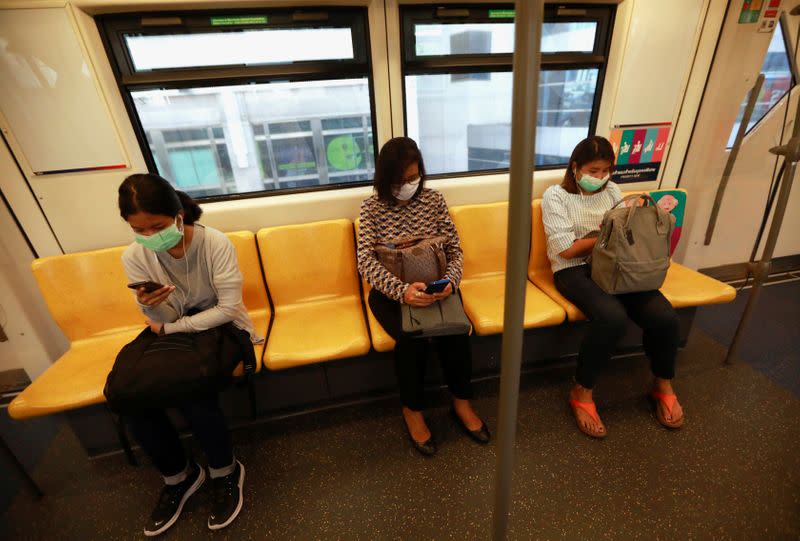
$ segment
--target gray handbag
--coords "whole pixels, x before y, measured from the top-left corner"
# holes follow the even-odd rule
[[[443,299],[425,307],[417,307],[406,304],[401,304],[401,311],[403,332],[416,338],[468,334],[471,328],[471,324],[464,311],[459,292],[457,291]]]
[[[670,241],[675,224],[675,217],[658,207],[652,197],[646,193],[626,196],[604,215],[599,237],[590,256],[591,276],[594,282],[608,294],[618,294],[654,290],[660,288],[664,281],[670,262]],[[636,201],[641,198],[650,204],[641,208],[637,203],[627,207],[617,208],[621,202]]]

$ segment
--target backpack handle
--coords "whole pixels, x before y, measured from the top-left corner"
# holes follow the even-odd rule
[[[612,209],[617,207],[621,203],[629,201],[643,199],[655,207],[657,202],[647,193],[642,193],[640,194],[634,194],[626,196],[615,204]],[[628,231],[633,216],[639,205],[631,205],[624,227]],[[658,226],[662,226],[662,217],[660,213],[657,213]]]

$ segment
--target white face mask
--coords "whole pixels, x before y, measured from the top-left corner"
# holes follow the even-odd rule
[[[393,189],[393,194],[398,200],[402,201],[406,201],[412,198],[416,192],[418,188],[422,178],[418,178],[411,182],[405,183],[398,188]]]

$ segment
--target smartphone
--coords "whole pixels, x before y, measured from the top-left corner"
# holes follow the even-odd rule
[[[448,279],[440,279],[442,280],[437,280],[429,283],[427,287],[424,292],[427,294],[439,293],[443,291],[447,286],[450,283]]]
[[[165,286],[156,282],[150,281],[140,281],[136,282],[127,284],[127,287],[136,290],[143,286],[146,293],[151,293]]]

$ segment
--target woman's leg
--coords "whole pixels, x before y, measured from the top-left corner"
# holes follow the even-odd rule
[[[625,329],[627,317],[624,307],[615,297],[606,293],[591,279],[589,266],[584,265],[559,271],[554,274],[554,280],[557,290],[583,312],[589,321],[587,331],[579,350],[575,379],[576,383],[570,391],[570,400],[579,426],[583,432],[595,437],[605,437],[606,430],[593,404],[593,387],[599,371],[608,361]],[[576,406],[571,401],[581,403]]]
[[[625,330],[627,315],[624,306],[615,296],[605,293],[591,278],[588,266],[582,266],[565,269],[555,273],[554,282],[559,292],[582,311],[589,321],[587,333],[579,349],[576,382],[587,389],[592,389],[599,371],[608,361]]]
[[[215,393],[186,403],[179,408],[190,427],[194,436],[207,455],[212,486],[212,508],[207,524],[209,529],[216,530],[228,526],[238,515],[242,508],[243,500],[244,466],[234,457],[228,424]]]
[[[424,408],[424,380],[428,349],[428,340],[411,338],[403,333],[400,309],[400,303],[389,298],[374,289],[369,293],[368,302],[375,317],[387,333],[395,339],[394,361],[404,418],[412,438],[418,442],[425,442],[431,438],[431,434],[425,422],[422,412]]]
[[[178,408],[186,420],[196,440],[207,456],[210,476],[214,478],[226,475],[233,471],[235,464],[231,438],[227,421],[218,401],[218,397],[214,394],[207,397],[194,400],[184,404]]]
[[[472,372],[472,353],[468,335],[454,335],[434,338],[444,377],[450,391],[454,398],[453,402],[454,410],[465,426],[470,430],[479,430],[483,425],[482,421],[472,408],[469,401],[473,395],[471,380]]]
[[[182,481],[188,470],[188,464],[185,451],[181,443],[177,432],[164,410],[152,409],[139,412],[126,417],[134,437],[164,478],[168,484]]]
[[[183,506],[188,499],[201,486],[205,479],[205,472],[194,463],[188,462],[176,430],[164,411],[152,409],[143,411],[128,417],[130,426],[134,436],[159,470],[164,478],[165,484],[161,491],[156,505],[144,529],[145,535],[152,536],[161,534],[172,526],[180,516]]]
[[[680,330],[679,319],[674,309],[659,290],[618,295],[619,299],[624,305],[629,316],[643,331],[643,344],[645,352],[650,360],[653,373],[658,378],[670,380],[674,377],[675,361],[679,344],[679,336]]]
[[[643,343],[644,349],[651,363],[651,369],[655,377],[654,390],[665,395],[675,394],[671,384],[675,372],[675,364],[680,338],[680,324],[676,311],[659,290],[618,295],[620,300],[624,305],[631,319],[643,329]],[[662,402],[657,403],[667,422],[677,422],[683,417],[683,410],[676,400],[670,409]]]

